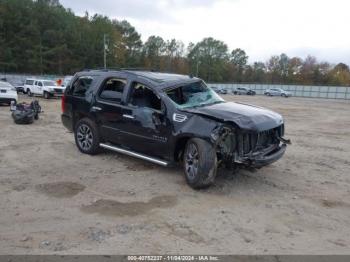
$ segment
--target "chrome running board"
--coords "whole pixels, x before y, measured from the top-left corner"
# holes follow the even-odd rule
[[[151,162],[162,166],[168,166],[169,164],[169,162],[168,162],[151,157],[138,153],[124,149],[117,147],[113,145],[108,144],[100,143],[100,147],[114,151],[120,153],[134,157]]]

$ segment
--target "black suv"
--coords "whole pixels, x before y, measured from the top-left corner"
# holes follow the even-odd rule
[[[201,79],[183,75],[133,70],[86,70],[76,74],[67,87],[62,100],[62,121],[65,127],[74,132],[76,144],[80,151],[87,154],[96,154],[100,148],[104,148],[146,160],[164,166],[179,162],[183,164],[185,176],[189,185],[194,188],[203,188],[213,183],[218,166],[234,167],[243,166],[260,168],[281,158],[285,151],[288,140],[283,139],[284,131],[284,123],[282,117],[277,113],[255,106],[232,102],[226,102],[204,83]]]

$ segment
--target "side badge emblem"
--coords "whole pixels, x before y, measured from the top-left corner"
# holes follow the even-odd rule
[[[187,120],[187,116],[185,115],[174,113],[173,116],[173,121],[175,122],[179,122],[181,123]]]

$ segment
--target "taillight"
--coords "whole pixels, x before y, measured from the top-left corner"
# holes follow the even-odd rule
[[[65,100],[66,98],[64,94],[61,98],[61,108],[63,114],[65,111]]]

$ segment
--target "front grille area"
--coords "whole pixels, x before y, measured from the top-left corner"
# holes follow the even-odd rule
[[[239,155],[243,155],[266,148],[273,144],[278,144],[279,140],[277,139],[276,135],[283,137],[284,133],[284,125],[279,126],[279,127],[257,133],[242,133],[238,135],[238,145]]]
[[[55,93],[62,93],[62,90],[60,89],[54,89]]]

